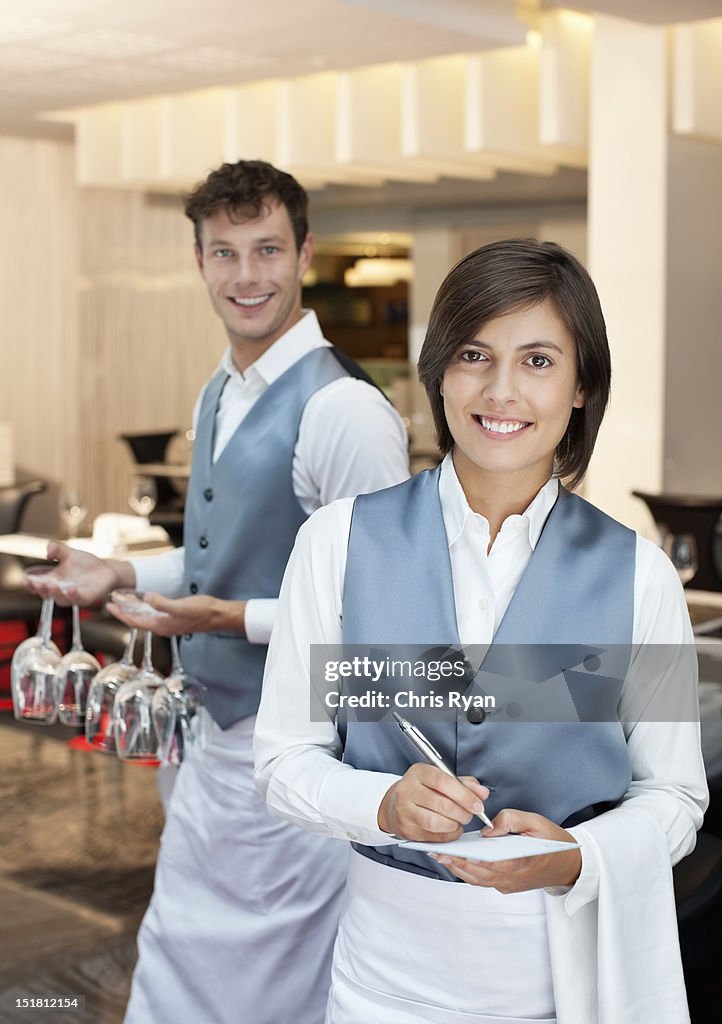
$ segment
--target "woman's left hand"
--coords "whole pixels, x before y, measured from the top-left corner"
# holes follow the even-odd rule
[[[433,857],[460,878],[470,884],[494,888],[503,893],[512,893],[542,888],[573,885],[581,871],[581,852],[577,847],[570,851],[497,862],[482,862],[438,854]],[[539,814],[512,809],[503,809],[493,820],[493,831],[487,827],[482,830],[485,836],[495,837],[512,833],[565,842],[576,842],[570,833]]]

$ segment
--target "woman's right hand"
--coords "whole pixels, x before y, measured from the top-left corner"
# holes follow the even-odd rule
[[[489,790],[472,777],[454,777],[429,764],[413,764],[402,778],[391,786],[382,799],[377,816],[379,826],[384,832],[409,841],[447,842],[458,838],[463,833],[463,827],[484,809],[483,803],[489,796]]]
[[[116,560],[103,560],[87,552],[81,551],[57,541],[51,541],[48,545],[47,556],[49,560],[57,561],[57,565],[48,567],[48,572],[38,579],[28,576],[22,581],[27,589],[43,598],[51,598],[60,606],[76,605],[85,606],[105,599],[111,590],[118,587],[133,587],[135,583],[135,573],[130,563]]]

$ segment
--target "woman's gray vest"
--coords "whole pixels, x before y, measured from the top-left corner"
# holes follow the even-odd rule
[[[636,541],[634,533],[580,498],[561,489],[534,552],[477,674],[468,672],[466,694],[497,694],[502,706],[479,723],[480,716],[460,710],[437,716],[402,710],[401,714],[417,724],[456,774],[473,776],[495,787],[485,806],[490,818],[505,807],[534,811],[565,827],[576,824],[619,802],[630,785],[631,771],[624,735],[616,711],[632,643]],[[438,492],[439,470],[423,473],[398,486],[356,498],[350,533],[343,599],[343,642],[379,652],[386,645],[418,645],[427,648],[460,648],[448,545]],[[379,721],[357,721],[341,713],[338,727],[344,741],[343,760],[357,768],[402,774],[420,758],[388,713]],[[358,851],[374,860],[419,873],[450,878],[450,873],[423,854],[396,846],[358,847]],[[561,715],[560,684],[567,702]],[[480,828],[476,820],[467,829]]]
[[[184,522],[185,560],[183,594],[208,594],[226,600],[278,597],[284,571],[298,530],[307,517],[294,494],[292,482],[293,457],[304,407],[314,392],[337,379],[353,373],[353,366],[342,362],[331,347],[316,348],[294,364],[259,397],[214,464],[212,458],[217,407],[228,377],[221,369],[209,382],[203,397],[197,427]],[[183,637],[181,653],[186,671],[207,686],[207,705],[213,717],[223,729],[258,710],[267,646],[252,643],[235,633],[200,633]]]

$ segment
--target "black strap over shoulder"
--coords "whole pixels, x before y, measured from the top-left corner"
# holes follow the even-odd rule
[[[356,361],[333,345],[331,351],[339,363],[350,376],[356,379],[361,380],[369,384],[381,392],[384,397],[388,399],[385,393],[373,379]]]

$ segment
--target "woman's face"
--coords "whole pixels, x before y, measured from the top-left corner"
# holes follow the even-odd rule
[[[521,494],[542,486],[552,473],[555,451],[566,430],[573,409],[584,406],[584,395],[577,378],[575,341],[557,313],[554,304],[548,299],[532,307],[501,316],[489,322],[477,332],[473,340],[461,347],[447,367],[442,380],[442,392],[446,417],[454,442],[454,462],[459,475],[470,474],[482,484],[497,482],[507,488],[518,482]]]

